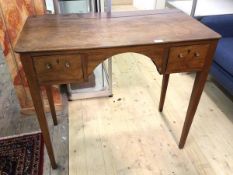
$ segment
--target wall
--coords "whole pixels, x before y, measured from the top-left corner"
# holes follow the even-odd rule
[[[165,8],[165,0],[133,0],[133,6],[139,10],[150,10],[157,9],[161,9]]]
[[[112,0],[112,5],[132,5],[133,4],[133,0]],[[148,0],[144,0],[146,1]]]

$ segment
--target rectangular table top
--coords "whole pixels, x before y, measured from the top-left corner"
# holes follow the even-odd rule
[[[103,48],[129,46],[135,46],[177,42],[188,41],[196,41],[200,40],[217,39],[221,36],[191,17],[178,10],[173,10],[167,9],[165,10],[142,11],[126,12],[122,12],[95,14],[81,14],[59,15],[46,15],[33,17],[29,17],[26,22],[15,46],[14,50],[19,53],[30,52],[56,51],[71,50],[77,50],[99,48]]]

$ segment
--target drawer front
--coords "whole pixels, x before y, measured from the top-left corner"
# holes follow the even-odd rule
[[[168,61],[166,71],[168,73],[180,72],[181,71],[186,72],[198,70],[201,70],[204,65],[208,50],[209,46],[208,44],[204,44],[202,45],[197,45],[185,46],[173,47],[170,49]]]
[[[59,55],[43,56],[35,57],[33,58],[34,62],[35,69],[40,83],[41,83],[51,82],[61,84],[71,80],[82,80],[83,78],[83,70],[82,61],[80,55],[74,54],[70,55]]]

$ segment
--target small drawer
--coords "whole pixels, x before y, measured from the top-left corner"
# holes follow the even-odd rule
[[[208,50],[209,46],[210,45],[206,44],[204,45],[195,45],[187,46],[173,47],[170,49],[168,61],[166,71],[167,73],[182,72],[180,71],[187,72],[192,71],[201,70],[204,65]]]
[[[35,69],[40,83],[53,82],[53,83],[62,84],[66,82],[67,81],[82,80],[83,78],[83,70],[82,61],[80,55],[74,54],[70,55],[59,55],[43,56],[35,57],[33,58],[34,62]]]

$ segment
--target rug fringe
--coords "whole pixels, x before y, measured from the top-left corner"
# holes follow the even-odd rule
[[[25,133],[24,133],[16,135],[8,136],[0,137],[0,142],[2,140],[9,139],[17,137],[28,136],[36,134],[39,134],[43,132],[39,131],[33,131],[35,132]]]

